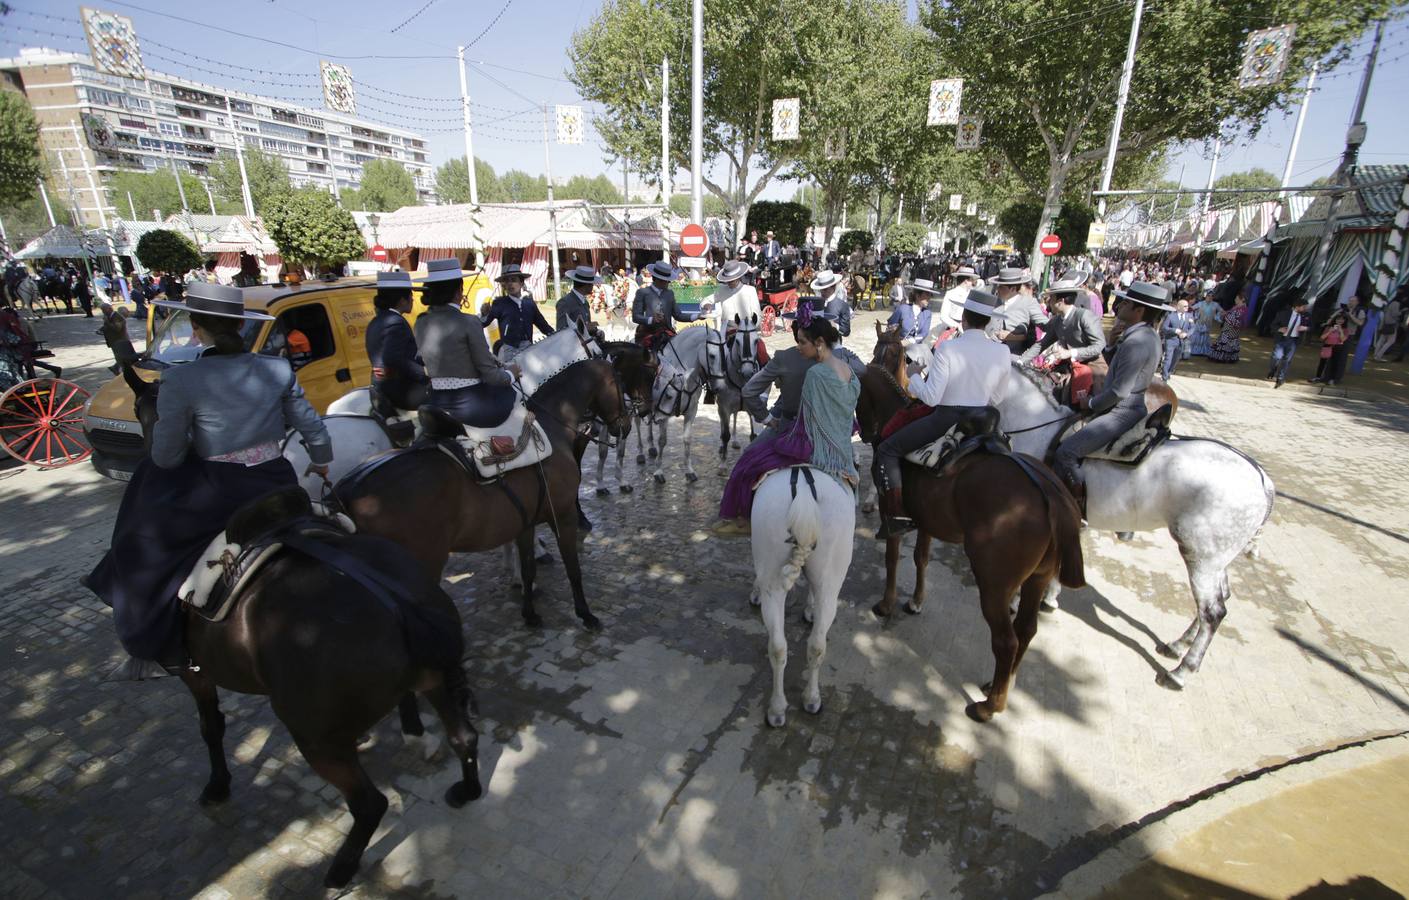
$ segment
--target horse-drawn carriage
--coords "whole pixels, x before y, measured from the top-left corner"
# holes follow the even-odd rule
[[[797,280],[798,260],[791,254],[785,254],[759,266],[755,284],[761,306],[761,334],[766,337],[772,334],[779,316],[796,311],[799,293]]]
[[[22,364],[20,372],[0,367],[0,449],[21,462],[47,468],[57,468],[87,459],[92,452],[83,431],[84,408],[89,396],[88,392],[72,382],[55,377],[20,379],[25,374],[34,374],[29,365]],[[53,355],[40,342],[28,340],[19,345],[24,363]]]

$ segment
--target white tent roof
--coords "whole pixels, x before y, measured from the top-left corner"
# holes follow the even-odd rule
[[[464,250],[473,246],[469,203],[436,206],[413,206],[382,214],[377,230],[380,243],[387,248],[407,248]],[[482,205],[479,218],[481,239],[487,247],[521,248],[536,244],[547,246],[551,241],[552,224],[546,203]],[[580,201],[557,204],[557,232],[559,247],[573,249],[604,249],[625,247],[624,221],[616,213],[624,214],[624,210]],[[631,210],[631,241],[633,248],[659,249],[661,242],[659,219],[649,210]],[[672,226],[672,238],[679,230]]]

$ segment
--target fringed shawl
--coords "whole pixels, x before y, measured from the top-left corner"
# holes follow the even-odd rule
[[[856,481],[857,475],[851,448],[852,426],[860,390],[859,379],[854,374],[844,382],[826,363],[811,366],[805,377],[802,393],[802,419],[813,448],[810,464],[842,480]]]

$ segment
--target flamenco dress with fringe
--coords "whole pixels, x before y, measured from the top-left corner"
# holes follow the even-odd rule
[[[158,421],[153,428],[149,454],[139,464],[123,496],[114,527],[111,547],[84,583],[113,609],[115,629],[125,650],[134,657],[171,664],[185,663],[177,590],[208,545],[240,506],[272,491],[298,484],[295,471],[278,450],[289,426],[298,430],[307,444],[312,461],[323,465],[333,459],[330,438],[319,417],[308,403],[287,361],[248,353],[220,354],[211,349],[194,361],[164,371],[157,400]]]

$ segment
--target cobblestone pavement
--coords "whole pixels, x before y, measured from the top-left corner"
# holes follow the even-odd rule
[[[1154,640],[1179,635],[1193,612],[1181,562],[1168,535],[1085,535],[1089,587],[1065,595],[1061,611],[1044,618],[1007,713],[983,727],[962,714],[992,667],[987,634],[960,550],[937,546],[924,615],[880,623],[869,612],[883,581],[883,554],[864,515],[823,673],[824,712],[815,718],[800,712],[800,589],[790,609],[789,725],[773,731],[762,722],[768,675],[762,624],[746,602],[752,576],[748,542],[708,536],[723,482],[713,474],[713,421],[698,428],[695,485],[682,479],[678,423],[671,432],[667,486],[649,483],[628,460],[636,491],[599,499],[589,465],[582,503],[597,525],[583,551],[589,597],[607,629],[595,636],[578,628],[560,566],[542,575],[541,630],[524,629],[498,554],[454,556],[446,574],[468,634],[467,668],[480,700],[484,799],[455,811],[440,799],[457,772],[444,748],[432,760],[388,720],[375,730],[364,762],[392,803],[352,890],[358,896],[626,897],[1025,896],[1038,893],[1102,848],[1105,834],[1243,773],[1331,746],[1409,729],[1409,610],[1401,601],[1409,564],[1409,483],[1401,476],[1409,407],[1334,400],[1175,376],[1183,401],[1178,431],[1227,439],[1263,462],[1281,491],[1259,558],[1234,563],[1229,613],[1199,674],[1181,694],[1156,686]],[[104,551],[122,488],[83,465],[55,471],[0,469],[0,893],[7,897],[283,896],[312,894],[350,821],[336,792],[310,771],[262,698],[224,696],[235,791],[227,804],[207,811],[194,802],[207,773],[192,700],[176,680],[106,684],[101,677],[119,658],[108,611],[76,583]],[[89,320],[58,318],[45,323],[64,367],[87,385],[107,379]],[[855,348],[869,354],[870,313],[858,317]]]

